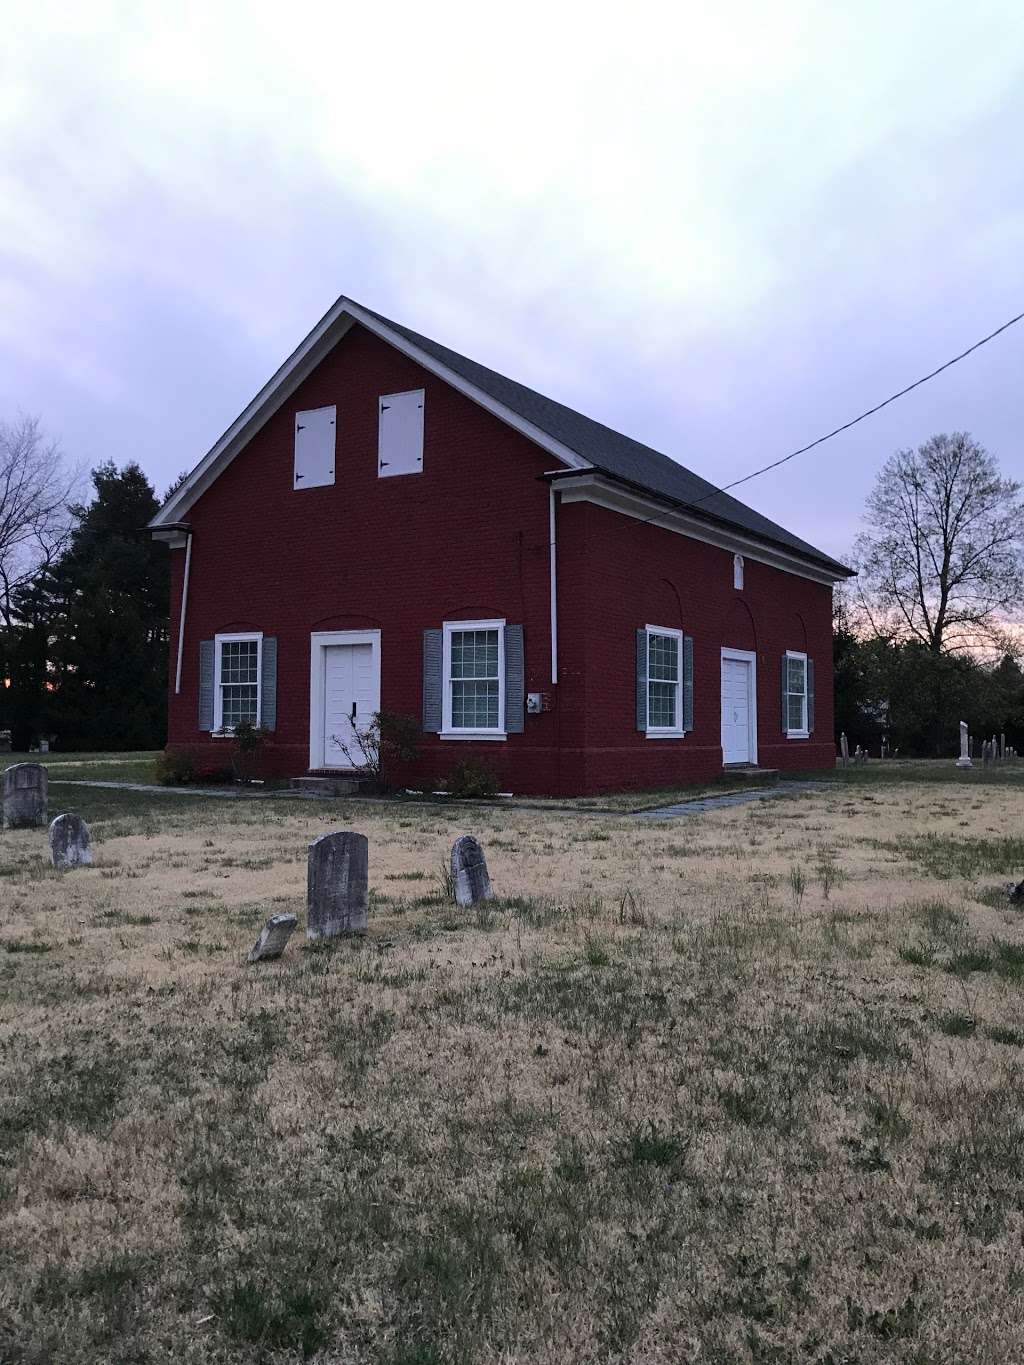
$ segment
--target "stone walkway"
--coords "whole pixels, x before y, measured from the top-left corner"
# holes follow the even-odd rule
[[[780,796],[814,792],[826,790],[829,784],[812,781],[781,781],[771,787],[753,789],[694,799],[637,813],[636,818],[647,820],[664,820],[694,815]]]
[[[831,784],[813,781],[779,781],[770,787],[754,788],[697,798],[665,806],[636,811],[532,805],[528,802],[502,801],[500,807],[506,809],[531,809],[559,815],[566,814],[606,818],[610,816],[648,820],[663,820],[681,818],[781,796],[815,792],[827,790]],[[97,779],[64,779],[50,777],[50,784],[99,788],[157,795],[207,797],[222,799],[254,799],[341,800],[347,798],[327,797],[320,792],[282,788],[262,790],[251,787],[216,788],[212,787],[180,787]],[[499,802],[478,803],[453,801],[443,804],[447,806],[485,804],[491,809]],[[360,797],[359,800],[380,802],[387,799]]]

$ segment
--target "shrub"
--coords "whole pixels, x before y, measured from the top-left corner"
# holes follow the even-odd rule
[[[484,762],[474,759],[467,759],[454,766],[445,783],[449,795],[460,798],[493,798],[499,790],[499,780],[497,774]]]
[[[339,736],[330,736],[334,743],[354,767],[366,773],[377,791],[386,790],[391,767],[395,763],[405,763],[416,761],[421,728],[415,718],[402,714],[379,711],[374,713],[366,727],[353,726],[353,738],[351,742]]]
[[[189,784],[196,781],[198,777],[196,762],[192,754],[185,750],[177,750],[168,748],[158,757],[155,764],[156,780],[162,785],[172,786]]]
[[[213,734],[230,738],[232,742],[231,755],[233,773],[235,780],[246,784],[259,774],[264,748],[272,731],[261,725],[254,726],[246,721],[235,726],[233,730],[221,729]]]

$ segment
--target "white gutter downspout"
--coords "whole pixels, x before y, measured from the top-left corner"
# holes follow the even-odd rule
[[[190,528],[186,533],[186,544],[181,606],[179,621],[179,631],[177,653],[175,683],[175,695],[180,694],[181,688],[184,640],[189,583],[192,540],[192,532]]]
[[[549,485],[549,509],[550,619],[551,657],[551,683],[558,684],[558,632],[557,607],[556,521],[555,506],[556,495],[554,485]]]

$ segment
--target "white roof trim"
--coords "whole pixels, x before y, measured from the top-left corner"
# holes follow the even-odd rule
[[[600,470],[577,475],[561,475],[552,486],[560,493],[562,503],[589,502],[615,512],[720,548],[819,583],[830,585],[843,579],[845,575],[803,557],[797,552],[767,544],[750,533],[714,525],[681,509],[670,508],[653,497],[631,491],[603,478]]]
[[[344,296],[340,298],[288,358],[152,519],[148,526],[154,530],[178,521],[304,380],[356,322],[446,382],[573,470],[592,469],[590,462],[497,401]]]

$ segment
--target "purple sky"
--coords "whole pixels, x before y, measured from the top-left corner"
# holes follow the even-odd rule
[[[824,6],[819,3],[632,6],[522,4],[515,16],[466,4],[385,7],[377,21],[336,5],[57,5],[41,0],[6,38],[0,58],[0,418],[35,412],[76,461],[138,459],[160,490],[198,460],[340,292],[662,449],[710,479],[725,483],[814,438],[926,372],[1024,308],[1024,7],[1011,3]],[[999,457],[1005,472],[1024,478],[1024,322],[947,374],[846,435],[737,491],[746,501],[839,558],[847,554],[874,474],[888,453],[944,429],[967,428]]]

